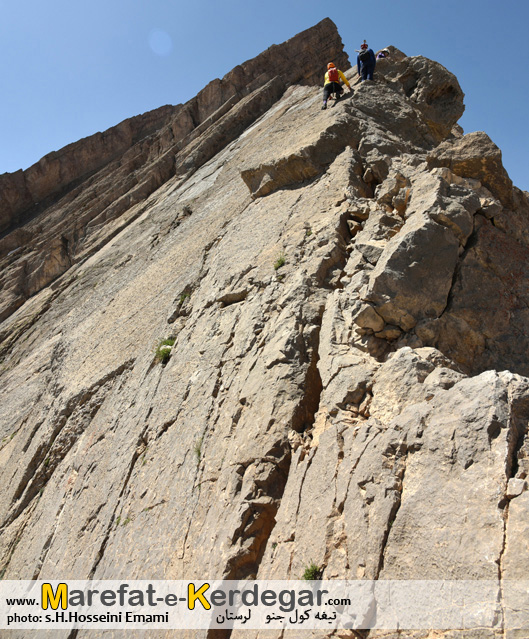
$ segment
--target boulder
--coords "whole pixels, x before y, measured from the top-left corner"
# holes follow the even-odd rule
[[[494,144],[486,133],[478,131],[466,135],[458,139],[445,141],[428,154],[427,160],[430,167],[446,167],[459,176],[477,179],[499,199],[507,208],[511,208],[513,204],[513,184],[503,166],[501,150]]]

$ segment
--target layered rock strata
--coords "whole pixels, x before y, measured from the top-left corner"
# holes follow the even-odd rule
[[[0,176],[0,321],[6,318],[27,299],[98,249],[142,212],[145,199],[176,174],[183,182],[195,170],[230,143],[278,100],[288,85],[295,84],[320,84],[321,69],[331,58],[344,69],[351,67],[333,21],[326,20],[280,45],[274,45],[258,56],[236,67],[223,78],[212,81],[194,98],[184,105],[168,106],[127,120],[103,133],[99,133],[48,155],[27,170]]]
[[[503,580],[524,578],[529,567],[526,542],[529,402],[527,310],[528,195],[512,186],[501,165],[501,154],[483,132],[464,136],[456,123],[463,111],[463,94],[455,77],[440,65],[419,56],[409,58],[391,46],[391,57],[377,65],[376,81],[358,85],[354,71],[348,71],[355,91],[329,110],[320,112],[321,88],[292,84],[284,92],[263,67],[267,82],[228,111],[192,143],[197,164],[173,164],[173,175],[143,201],[103,225],[106,241],[15,310],[2,324],[1,419],[3,486],[0,550],[4,578],[298,579],[311,561],[323,569],[323,578]],[[498,630],[444,634],[450,636],[503,637],[500,599]],[[164,364],[153,353],[161,338],[175,340]],[[260,103],[251,125],[245,119],[244,106]],[[149,155],[158,143],[152,138],[142,142]],[[220,141],[207,152],[208,136]]]

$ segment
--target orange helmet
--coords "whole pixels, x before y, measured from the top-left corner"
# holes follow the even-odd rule
[[[331,62],[329,62],[327,66],[328,69],[335,68],[335,64]]]

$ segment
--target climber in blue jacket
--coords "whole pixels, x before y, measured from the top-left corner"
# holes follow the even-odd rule
[[[369,48],[365,39],[364,42],[361,46],[361,48],[357,57],[357,65],[358,75],[361,76],[361,81],[369,80],[373,80],[373,75],[376,64],[376,58],[373,50]]]

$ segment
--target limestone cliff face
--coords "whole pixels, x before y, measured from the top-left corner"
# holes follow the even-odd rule
[[[66,160],[78,152],[72,147],[43,162],[40,209],[25,208],[36,172],[0,178],[11,207],[5,210],[0,426],[2,483],[0,554],[4,578],[299,578],[310,561],[322,566],[324,578],[501,579],[525,577],[529,566],[527,547],[529,447],[529,384],[528,195],[513,187],[501,163],[501,153],[483,132],[464,136],[456,123],[463,111],[463,94],[454,75],[424,57],[407,57],[392,46],[390,58],[377,64],[376,82],[358,85],[354,71],[348,71],[355,92],[327,111],[320,111],[322,70],[329,58],[346,70],[349,66],[334,24],[325,22],[237,68],[182,107],[166,108],[107,132],[108,155],[91,154],[97,140],[78,143],[88,158],[80,169]],[[175,339],[167,363],[157,362],[153,349],[162,338]],[[63,178],[51,178],[53,162],[64,163]],[[297,65],[279,65],[287,56]]]
[[[125,121],[103,133],[99,133],[46,156],[28,170],[0,176],[0,285],[0,321],[6,318],[27,299],[69,269],[71,265],[84,260],[140,214],[146,198],[176,174],[184,181],[195,170],[243,132],[253,121],[271,107],[291,84],[319,84],[322,69],[330,58],[347,70],[350,66],[334,24],[328,18],[314,27],[236,67],[221,80],[214,80],[185,105],[167,106]]]

